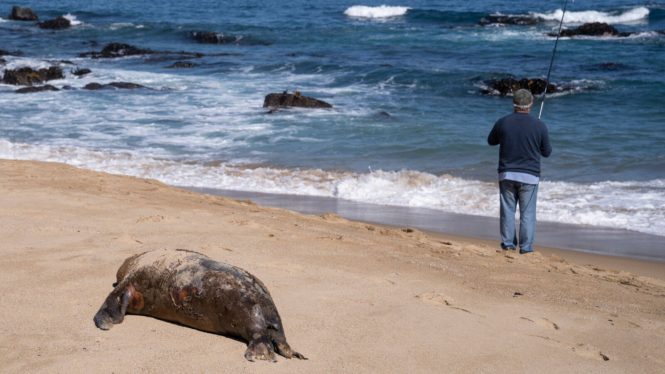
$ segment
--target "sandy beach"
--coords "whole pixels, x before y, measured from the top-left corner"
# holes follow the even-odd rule
[[[188,372],[311,373],[440,373],[444,372],[659,373],[665,366],[665,264],[636,262],[582,254],[569,257],[540,248],[529,256],[501,252],[487,241],[430,234],[404,227],[392,228],[347,220],[331,214],[308,215],[170,187],[160,182],[88,171],[61,164],[2,160],[0,164],[0,305],[0,371],[10,373],[40,372],[57,373],[167,373]],[[91,319],[113,286],[116,271],[125,258],[137,253],[161,248],[186,248],[246,269],[265,282],[279,310],[290,346],[307,356],[309,361],[278,359],[278,363],[245,361],[246,343],[143,316],[130,316],[107,332],[97,329]]]

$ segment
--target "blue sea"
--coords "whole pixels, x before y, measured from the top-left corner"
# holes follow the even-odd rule
[[[19,4],[33,9],[43,21],[64,15],[74,23],[68,30],[42,30],[33,23],[8,20],[12,3],[0,4],[0,49],[9,52],[0,68],[62,66],[66,78],[48,82],[63,90],[28,94],[15,94],[16,86],[0,83],[0,158],[57,161],[95,170],[156,179],[176,186],[329,197],[373,204],[429,208],[446,212],[498,217],[496,174],[498,148],[488,146],[485,139],[495,121],[512,110],[510,97],[482,94],[488,79],[511,76],[537,78],[546,76],[555,39],[546,34],[557,30],[563,1],[425,0],[407,1],[333,0],[251,1],[25,0]],[[548,126],[554,151],[544,162],[538,209],[539,220],[588,226],[608,227],[665,236],[665,32],[665,1],[576,1],[569,1],[564,26],[569,29],[587,22],[607,22],[632,36],[560,38],[550,80],[568,90],[546,97],[542,118]],[[292,90],[332,103],[333,109],[289,109],[270,114],[262,106],[265,94]],[[156,54],[109,59],[80,58],[81,53],[99,50],[112,41],[158,51],[197,52],[204,55]],[[534,25],[479,25],[480,18],[491,14],[520,15],[539,19]],[[90,82],[106,83],[119,81],[138,83],[145,89],[88,91],[81,88]],[[190,36],[194,31],[211,31],[230,37],[227,44],[199,44]],[[90,68],[92,73],[80,78],[71,73],[77,68]],[[170,68],[177,60],[195,64],[189,68]]]

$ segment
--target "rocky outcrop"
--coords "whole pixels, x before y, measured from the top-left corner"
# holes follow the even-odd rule
[[[45,21],[38,24],[39,27],[43,29],[49,29],[56,30],[63,29],[71,27],[71,23],[70,20],[64,17],[61,16],[54,19]]]
[[[536,17],[525,15],[498,15],[489,15],[485,16],[480,19],[479,24],[484,26],[494,24],[519,25],[533,25],[537,24],[542,21],[541,19]]]
[[[632,34],[628,32],[620,32],[612,26],[606,23],[596,22],[592,23],[586,23],[576,28],[572,29],[565,29],[561,30],[561,36],[564,37],[587,36],[609,36],[626,37]],[[550,33],[547,35],[551,36],[556,37],[558,33]]]
[[[34,86],[24,87],[19,89],[14,92],[18,93],[33,93],[47,91],[59,91],[59,89],[51,85],[46,84],[48,85],[38,86]]]
[[[323,101],[301,95],[299,91],[295,91],[292,95],[285,91],[282,93],[271,93],[266,96],[264,102],[263,107],[270,107],[274,108],[285,107],[294,107],[317,108],[332,108],[332,105]]]
[[[131,45],[122,43],[109,43],[99,52],[88,52],[80,54],[80,57],[105,58],[114,58],[130,56],[151,54],[155,52],[147,49],[142,49]]]
[[[22,21],[34,21],[38,20],[38,15],[31,10],[33,9],[17,6],[13,6],[9,19],[13,20]]]
[[[91,70],[87,68],[79,68],[73,71],[72,70],[72,74],[80,77],[91,73]]]
[[[90,90],[113,89],[131,89],[144,88],[146,87],[139,84],[128,82],[113,82],[106,84],[102,84],[94,82],[90,83],[83,87],[83,89]]]
[[[482,90],[483,94],[506,96],[511,94],[518,89],[528,89],[533,95],[540,95],[545,91],[546,81],[543,79],[535,79],[525,78],[518,80],[514,78],[510,77],[511,78],[493,79],[485,81],[484,82],[488,87]],[[550,83],[547,86],[547,92],[550,93],[558,92],[559,88],[555,85]]]
[[[52,67],[35,70],[29,67],[25,67],[11,70],[10,68],[4,71],[3,82],[7,84],[31,86],[35,84],[39,84],[51,80],[65,78],[61,68],[56,66],[50,66]]]

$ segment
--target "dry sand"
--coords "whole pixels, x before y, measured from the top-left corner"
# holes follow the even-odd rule
[[[526,256],[501,252],[484,242],[348,221],[333,215],[308,216],[214,196],[201,195],[152,181],[87,171],[60,164],[0,160],[0,371],[11,373],[37,372],[82,373],[190,372],[313,373],[428,373],[461,372],[662,373],[665,369],[665,273],[663,264],[654,264],[649,278],[596,263],[587,255],[582,265],[540,252]],[[150,318],[132,315],[109,331],[97,330],[91,319],[112,287],[117,268],[128,255],[158,248],[187,248],[246,269],[261,279],[270,290],[281,315],[290,345],[310,358],[306,361],[279,359],[277,363],[245,361],[243,342]]]

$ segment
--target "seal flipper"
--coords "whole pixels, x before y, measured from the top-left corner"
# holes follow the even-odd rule
[[[288,359],[295,358],[293,357],[303,360],[308,360],[305,356],[293,350],[286,341],[286,339],[282,331],[271,330],[270,332],[272,339],[272,343],[273,343],[277,353],[284,357]]]
[[[247,360],[252,362],[256,360],[269,360],[276,363],[276,358],[275,353],[272,342],[267,336],[259,336],[258,338],[254,338],[249,342],[248,347],[244,355]]]

